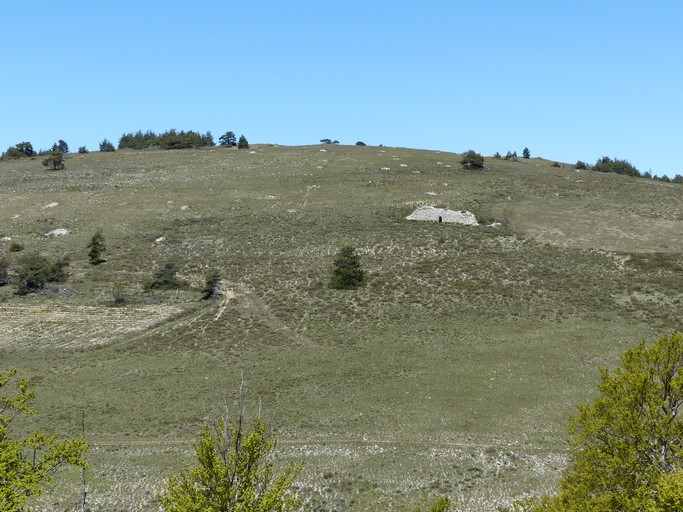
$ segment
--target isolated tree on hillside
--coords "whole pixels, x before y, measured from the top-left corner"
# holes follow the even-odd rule
[[[13,380],[17,371],[13,369],[6,372],[0,372],[0,510],[4,512],[24,511],[29,498],[42,495],[44,486],[52,483],[55,471],[60,467],[69,465],[81,468],[86,467],[85,453],[90,449],[82,437],[58,441],[55,436],[38,431],[26,436],[13,434],[11,428],[15,419],[20,415],[34,416],[38,415],[31,405],[36,397],[29,380],[23,379],[18,382]]]
[[[177,264],[173,261],[167,261],[163,266],[155,272],[151,280],[147,283],[145,287],[150,290],[152,289],[167,290],[176,290],[187,286],[187,282],[177,276]]]
[[[249,144],[245,136],[243,135],[241,135],[238,142],[238,149],[247,149],[249,148]]]
[[[683,348],[683,333],[672,333],[648,347],[643,341],[625,353],[619,367],[612,372],[605,369],[601,370],[598,396],[590,403],[580,406],[578,414],[571,421],[572,449],[569,466],[562,477],[560,495],[529,501],[521,510],[545,511],[665,511],[682,510],[683,500],[683,416]]]
[[[66,168],[63,159],[63,153],[60,151],[51,151],[46,158],[42,161],[42,165],[49,168],[53,170],[60,170]]]
[[[231,146],[233,147],[237,145],[237,139],[235,134],[233,131],[229,131],[219,137],[219,146]]]
[[[480,154],[472,150],[468,150],[463,156],[461,163],[465,168],[470,169],[480,169],[484,168],[484,157]]]
[[[525,147],[523,150],[522,154],[523,158],[528,159],[532,156],[528,147]]]
[[[105,238],[100,227],[95,232],[87,246],[89,250],[88,254],[90,263],[92,265],[97,265],[106,261],[100,258],[102,254],[106,249]]]
[[[115,151],[115,147],[113,143],[107,139],[105,138],[101,143],[100,141],[99,147],[101,152],[113,152]]]
[[[221,273],[217,270],[210,270],[205,276],[205,283],[202,289],[202,298],[206,300],[218,297],[222,295],[220,287],[221,279]]]
[[[361,285],[365,278],[365,274],[361,266],[360,260],[360,256],[355,253],[355,248],[347,245],[342,247],[334,260],[334,268],[332,278],[330,282],[330,287],[334,289],[352,289]]]

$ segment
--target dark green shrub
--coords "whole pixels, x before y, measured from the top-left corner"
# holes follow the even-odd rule
[[[125,298],[123,292],[123,287],[120,283],[115,283],[112,289],[112,297],[114,305],[123,305],[125,302]]]
[[[4,257],[0,257],[0,287],[6,285],[10,283],[9,272],[9,264],[7,258],[3,256]]]
[[[62,153],[68,153],[69,149],[68,145],[64,140],[60,139],[57,143],[54,143],[51,149],[52,152],[58,151]]]
[[[145,287],[150,290],[154,289],[161,290],[173,290],[186,287],[187,283],[183,280],[177,277],[177,270],[175,262],[170,261],[165,263],[163,267],[156,271],[151,281],[148,282]]]
[[[357,141],[355,145],[358,146],[366,146],[366,144],[365,143],[361,141]]]
[[[637,169],[626,160],[612,159],[605,156],[598,160],[593,167],[593,171],[604,172],[610,172],[632,176],[639,177],[640,173]]]
[[[24,244],[20,242],[15,242],[10,243],[9,250],[11,252],[20,252],[25,249],[24,248]]]
[[[44,256],[37,253],[31,253],[19,258],[16,269],[17,277],[17,294],[22,295],[41,290],[46,284],[56,282],[65,282],[68,276],[69,257],[66,255],[53,261]]]
[[[112,142],[105,138],[99,145],[100,151],[103,152],[111,152],[115,151],[115,147]]]
[[[208,272],[205,276],[205,283],[202,289],[202,299],[206,300],[218,297],[222,295],[220,288],[221,278],[220,272],[216,270],[213,270]]]
[[[219,137],[219,146],[229,146],[233,147],[237,145],[237,137],[233,131],[229,131]]]
[[[358,287],[363,283],[365,276],[360,263],[360,257],[355,252],[355,248],[351,246],[344,246],[336,256],[334,260],[334,266],[333,275],[329,286],[334,289],[352,289]]]
[[[95,233],[91,239],[87,247],[89,250],[88,254],[90,263],[92,265],[97,265],[106,261],[101,258],[102,253],[106,250],[105,239],[100,227]]]
[[[78,153],[80,154],[84,154],[89,153],[89,152],[85,146],[80,146],[78,149]]]
[[[588,167],[586,163],[580,160],[575,164],[575,168],[580,170],[584,170],[588,169]]]
[[[209,131],[203,135],[197,132],[191,131],[179,131],[172,129],[158,135],[151,131],[144,132],[140,131],[133,133],[125,133],[119,138],[118,149],[133,149],[137,150],[158,148],[165,149],[183,149],[210,146],[214,145],[213,137]]]
[[[484,157],[480,154],[472,150],[468,150],[463,156],[461,163],[465,168],[470,169],[480,169],[484,168]]]
[[[247,149],[249,148],[249,144],[245,136],[243,135],[241,135],[239,139],[237,147],[239,148],[237,149]]]
[[[16,159],[26,157],[32,157],[36,155],[36,153],[33,148],[31,142],[21,142],[10,148],[2,155],[2,159]]]

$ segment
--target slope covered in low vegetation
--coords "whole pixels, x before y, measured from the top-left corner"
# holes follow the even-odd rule
[[[38,424],[69,437],[81,434],[83,411],[90,446],[89,498],[94,509],[155,508],[164,480],[192,456],[191,444],[199,430],[243,376],[278,439],[283,460],[307,458],[298,480],[313,509],[363,510],[410,504],[449,494],[456,509],[489,510],[529,493],[553,488],[566,460],[565,419],[594,392],[599,366],[613,366],[625,349],[641,338],[654,339],[683,327],[683,188],[677,184],[585,170],[540,159],[484,159],[484,168],[462,168],[463,155],[432,151],[335,144],[305,147],[205,148],[156,152],[122,151],[65,155],[65,170],[47,170],[30,157],[0,162],[0,250],[7,267],[16,268],[24,254],[41,254],[52,262],[68,257],[68,278],[19,296],[14,283],[0,287],[0,358],[5,368],[17,367],[41,387]],[[330,288],[336,254],[343,247],[352,246],[363,268],[363,286],[348,290]],[[474,212],[481,226],[405,220],[421,205]],[[59,486],[41,502],[46,509],[78,499],[79,474],[70,485]],[[106,240],[106,262],[91,265],[88,244],[99,229]],[[200,301],[209,272],[220,274],[220,295]],[[174,286],[149,286],[170,267]]]

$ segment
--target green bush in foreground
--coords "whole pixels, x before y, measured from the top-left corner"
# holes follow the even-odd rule
[[[246,428],[242,412],[233,422],[224,417],[210,425],[205,425],[201,432],[199,440],[194,445],[197,463],[194,467],[187,467],[178,475],[170,478],[160,502],[167,512],[221,512],[226,511],[265,512],[269,511],[286,512],[300,510],[303,502],[292,486],[302,467],[302,463],[289,462],[277,473],[268,458],[277,441],[267,433],[266,426],[260,419],[256,419],[251,429]]]
[[[37,412],[30,406],[36,395],[30,388],[30,381],[24,379],[18,382],[14,391],[6,392],[10,382],[16,374],[16,370],[12,369],[5,373],[0,372],[0,512],[17,512],[26,510],[26,502],[30,497],[41,495],[43,486],[51,484],[56,470],[61,466],[70,465],[82,468],[86,466],[84,455],[90,449],[82,437],[60,441],[54,436],[37,431],[26,437],[12,435],[10,429],[13,420],[20,414],[35,416]]]
[[[571,419],[572,452],[569,466],[562,478],[559,495],[531,500],[517,504],[517,510],[530,511],[565,511],[578,512],[597,511],[647,512],[683,510],[683,420],[678,416],[683,403],[683,333],[674,333],[660,339],[651,347],[642,342],[623,356],[621,366],[612,372],[602,368],[598,396],[590,403],[579,407],[578,415]]]

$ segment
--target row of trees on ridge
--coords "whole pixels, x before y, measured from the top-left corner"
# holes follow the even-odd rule
[[[149,130],[145,132],[125,133],[119,138],[118,149],[132,149],[136,150],[149,149],[182,149],[206,147],[215,145],[211,131],[203,134],[193,131],[179,131],[171,129],[159,134]],[[8,160],[47,155],[54,156],[55,153],[65,154],[69,153],[69,146],[66,141],[61,139],[54,144],[50,150],[35,150],[31,142],[23,141],[9,148],[0,156],[1,160]],[[249,148],[249,144],[244,134],[237,138],[234,132],[228,131],[219,138],[219,146],[236,146],[240,149]],[[99,145],[99,151],[104,152],[113,152],[118,148],[109,140],[105,138]],[[84,145],[77,149],[81,154],[90,152]]]

